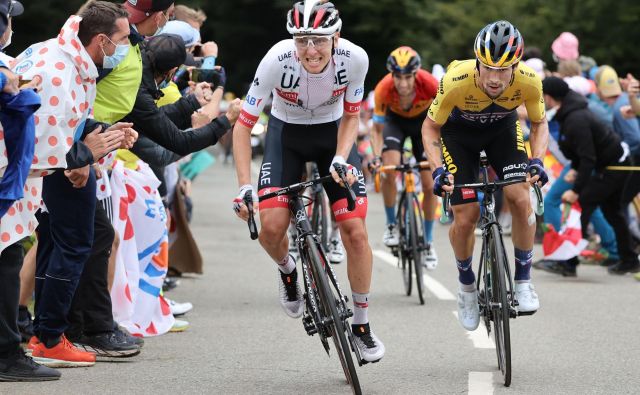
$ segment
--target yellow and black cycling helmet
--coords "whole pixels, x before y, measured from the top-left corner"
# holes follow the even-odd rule
[[[475,41],[474,50],[478,61],[484,65],[491,68],[507,68],[519,62],[522,57],[524,49],[524,42],[522,37],[518,30],[509,22],[504,20],[500,20],[489,24],[482,29],[478,34]]]
[[[388,71],[395,74],[411,74],[416,72],[421,66],[421,59],[418,53],[410,47],[406,46],[402,46],[392,51],[387,60],[386,66]]]

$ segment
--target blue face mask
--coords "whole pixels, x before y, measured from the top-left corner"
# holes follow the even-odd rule
[[[129,48],[130,46],[127,44],[119,44],[117,45],[110,40],[115,46],[115,52],[111,55],[106,55],[103,50],[104,57],[103,58],[103,63],[102,67],[106,69],[113,69],[125,59],[128,54]]]

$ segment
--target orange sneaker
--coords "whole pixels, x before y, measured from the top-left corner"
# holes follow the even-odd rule
[[[63,334],[61,340],[57,345],[52,348],[47,348],[44,343],[39,342],[33,346],[32,357],[35,362],[53,368],[82,367],[94,366],[97,356],[93,353],[80,350],[70,343]]]

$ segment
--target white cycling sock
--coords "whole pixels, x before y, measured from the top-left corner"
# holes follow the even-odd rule
[[[280,271],[285,274],[289,274],[293,272],[294,271],[296,267],[296,263],[294,259],[293,259],[291,255],[287,254],[286,257],[281,260],[276,262]]]
[[[353,325],[357,325],[366,324],[369,322],[368,317],[368,305],[369,293],[363,294],[353,292],[352,295],[354,306],[354,313],[352,323]]]

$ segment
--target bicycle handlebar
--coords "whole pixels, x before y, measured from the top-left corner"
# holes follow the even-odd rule
[[[315,179],[294,184],[263,195],[258,198],[259,202],[279,196],[295,194],[311,186],[328,182],[334,181],[332,175],[327,175],[327,176],[316,178]],[[333,164],[343,184],[343,187],[348,191],[347,196],[347,209],[350,211],[354,211],[356,204],[356,199],[355,194],[346,179],[346,170],[341,164]],[[258,233],[253,210],[253,202],[251,196],[251,192],[247,192],[243,198],[243,200],[249,211],[248,225],[250,232],[251,239],[254,240],[258,238]]]
[[[468,189],[481,190],[484,192],[494,192],[503,187],[506,186],[523,182],[526,182],[526,178],[519,177],[508,180],[499,180],[491,182],[484,182],[454,185],[454,189]],[[544,209],[542,194],[539,186],[536,182],[533,186],[536,196],[536,215],[543,215]],[[445,192],[445,195],[443,199],[443,216],[448,217],[450,205],[449,199],[450,197],[450,192]],[[451,185],[447,177],[444,181],[444,185]]]
[[[423,171],[428,170],[430,166],[428,161],[422,161],[413,165],[408,164],[394,165],[390,165],[380,166],[380,168],[375,170],[381,172],[405,171],[417,169]]]

